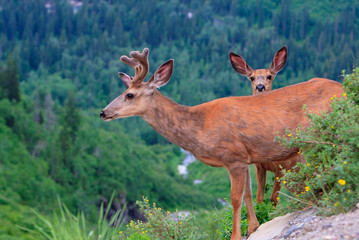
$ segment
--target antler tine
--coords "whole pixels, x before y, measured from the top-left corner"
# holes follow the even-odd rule
[[[130,58],[126,56],[121,56],[121,61],[122,61],[135,69],[135,75],[132,81],[131,82],[132,85],[136,84],[137,85],[141,83],[143,81],[147,74],[149,70],[149,65],[148,58],[149,50],[148,48],[144,48],[141,54],[139,51],[134,51],[130,52],[130,54],[131,58]]]
[[[128,56],[121,56],[121,61],[134,68],[138,65],[138,63],[135,59],[127,57]]]

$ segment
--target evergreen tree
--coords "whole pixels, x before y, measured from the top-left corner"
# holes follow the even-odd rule
[[[8,99],[12,101],[19,102],[20,100],[20,89],[19,74],[17,64],[15,60],[12,56],[13,55],[9,55],[9,56],[6,63],[6,67],[1,77],[1,83],[3,91],[3,96]]]

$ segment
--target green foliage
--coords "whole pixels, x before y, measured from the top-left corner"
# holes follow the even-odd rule
[[[218,239],[224,240],[231,239],[233,219],[233,210],[232,206],[229,202],[227,207],[220,212],[217,217],[218,227],[217,231]],[[274,210],[273,204],[269,201],[265,201],[261,203],[254,205],[256,216],[260,224],[264,223],[271,220],[272,216],[271,214]],[[247,232],[248,227],[248,223],[247,210],[245,205],[243,205],[241,211],[241,231],[242,235]]]
[[[40,219],[41,223],[35,225],[35,232],[41,234],[45,239],[52,240],[70,240],[74,239],[83,240],[94,240],[101,239],[108,240],[112,238],[121,226],[119,220],[123,217],[124,210],[119,210],[113,215],[107,223],[107,218],[114,195],[113,194],[104,215],[103,212],[103,204],[101,204],[100,211],[100,215],[98,219],[97,228],[89,227],[83,212],[79,212],[76,216],[59,200],[59,213],[55,213],[50,217],[46,217],[35,211],[36,216]]]
[[[83,6],[76,10],[69,1],[25,0],[11,0],[1,2],[0,21],[0,51],[1,55],[0,94],[0,189],[11,201],[36,208],[43,214],[48,214],[56,204],[55,195],[59,195],[71,212],[82,211],[93,223],[97,218],[99,197],[108,198],[114,190],[125,193],[128,204],[132,204],[143,195],[148,196],[164,209],[210,209],[218,205],[217,198],[228,197],[230,186],[228,175],[224,169],[215,169],[198,162],[190,166],[190,175],[185,179],[178,175],[176,167],[183,157],[176,146],[171,145],[140,118],[125,119],[105,124],[97,117],[100,110],[125,89],[117,75],[118,70],[133,75],[133,69],[120,62],[120,56],[134,50],[140,50],[145,46],[150,48],[150,75],[162,63],[169,58],[175,58],[176,64],[170,84],[161,89],[161,93],[182,104],[193,105],[221,97],[250,94],[250,83],[233,71],[228,60],[228,52],[233,51],[243,56],[253,68],[267,68],[274,52],[285,43],[290,48],[286,69],[278,75],[274,83],[274,88],[304,81],[316,76],[337,79],[340,69],[350,69],[359,52],[358,28],[359,22],[357,15],[359,7],[356,1],[323,1],[315,3],[309,0],[275,1],[212,1],[140,1],[82,1]],[[201,185],[193,185],[193,179],[204,179]],[[0,225],[9,227],[5,218],[0,218]],[[12,235],[4,237],[18,237],[19,231],[9,231]]]
[[[6,66],[4,70],[0,73],[0,88],[2,88],[2,91],[0,95],[0,100],[3,96],[11,101],[15,101],[18,102],[20,99],[20,91],[19,72],[17,64],[17,63],[11,54],[10,54],[6,62]]]
[[[151,207],[148,199],[144,197],[143,201],[136,201],[137,204],[143,212],[147,222],[144,222],[139,220],[135,221],[131,221],[127,226],[126,230],[119,232],[119,238],[114,239],[138,239],[145,240],[176,239],[180,240],[189,239],[207,239],[207,235],[198,231],[198,227],[196,226],[195,217],[194,215],[188,212],[179,212],[177,211],[173,213],[169,212],[157,207],[155,203]]]
[[[287,182],[289,187],[297,189],[296,196],[289,202],[291,211],[307,206],[315,206],[319,208],[323,214],[330,215],[350,211],[358,201],[359,197],[359,185],[357,176],[359,172],[359,100],[359,67],[350,74],[343,74],[344,80],[343,84],[344,90],[343,96],[335,96],[331,97],[331,102],[332,110],[321,115],[307,114],[312,124],[306,129],[297,129],[295,133],[288,132],[286,136],[280,139],[285,146],[292,147],[299,147],[306,159],[306,163],[301,163],[297,165],[298,171],[286,172],[282,179]],[[285,205],[282,207],[285,211],[289,206]]]
[[[40,240],[44,239],[39,233],[34,232],[35,228],[34,224],[39,223],[38,219],[36,217],[33,213],[33,209],[29,207],[19,204],[8,198],[0,195],[0,217],[1,221],[0,228],[0,239],[3,240],[15,239],[34,240]]]

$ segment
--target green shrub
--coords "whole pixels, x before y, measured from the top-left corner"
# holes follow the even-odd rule
[[[224,240],[231,239],[233,219],[233,210],[232,205],[228,202],[228,207],[219,213],[218,218],[217,216],[218,227],[217,231],[218,239]],[[266,200],[259,204],[255,203],[254,207],[257,218],[260,224],[264,223],[272,219],[271,214],[273,212],[274,208],[273,204],[270,201]],[[242,235],[247,232],[248,227],[248,223],[247,210],[245,205],[243,205],[241,211],[241,231]]]
[[[344,91],[343,96],[335,96],[331,97],[331,102],[332,110],[321,115],[307,114],[312,124],[306,129],[299,128],[294,132],[287,131],[286,136],[278,138],[286,147],[298,147],[306,159],[306,163],[300,163],[297,165],[298,171],[285,172],[282,181],[288,184],[290,187],[299,189],[293,198],[285,205],[279,205],[278,211],[292,211],[300,209],[307,206],[314,206],[318,207],[322,214],[329,215],[350,211],[359,200],[359,183],[358,179],[359,169],[359,67],[351,73],[346,75],[343,71],[344,80],[343,85]]]
[[[179,239],[177,240],[191,239],[195,240],[200,239],[207,239],[207,235],[203,233],[199,233],[198,228],[195,223],[195,219],[194,215],[190,213],[182,214],[179,212],[172,213],[157,207],[155,203],[151,206],[150,206],[148,198],[144,198],[143,201],[136,201],[137,204],[143,212],[145,217],[147,221],[143,222],[138,220],[136,221],[132,220],[127,226],[125,230],[119,232],[119,237],[114,239],[146,240],[165,239]]]

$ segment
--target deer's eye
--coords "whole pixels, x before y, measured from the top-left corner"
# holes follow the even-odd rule
[[[126,97],[129,99],[131,99],[135,96],[131,93],[127,93]]]
[[[269,74],[267,77],[268,80],[271,80],[272,78],[271,74],[270,76]]]
[[[254,77],[250,77],[250,80],[253,81],[254,81],[255,78]]]

